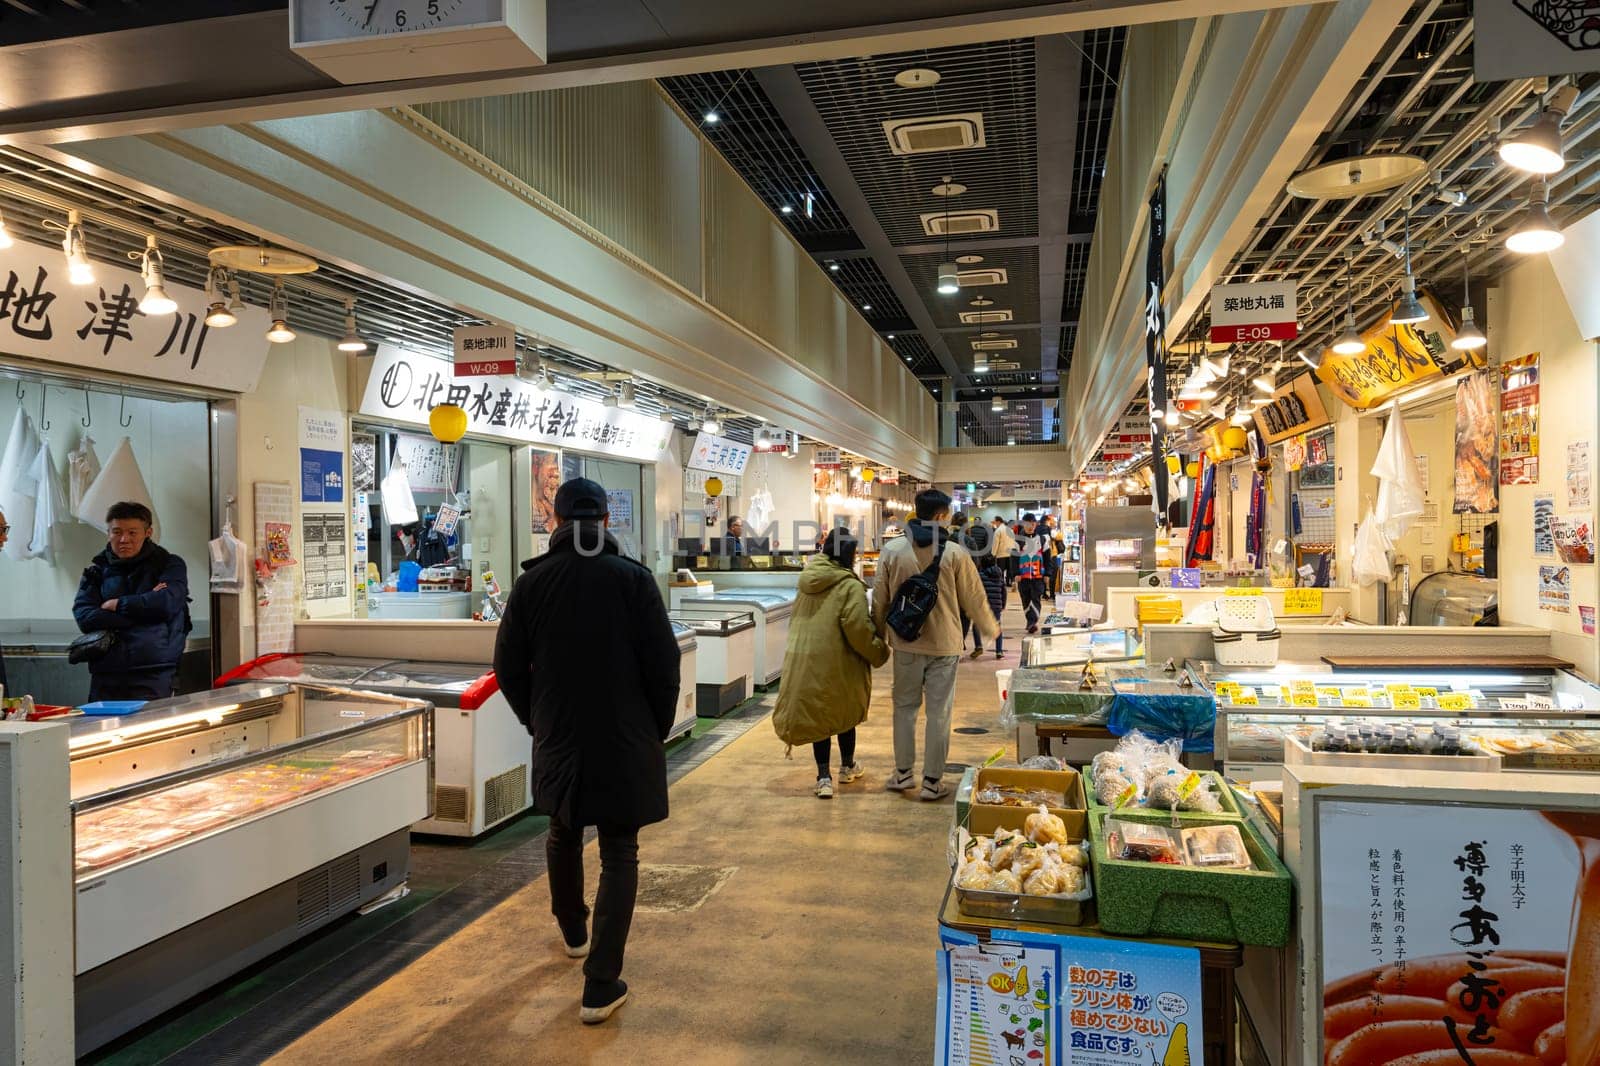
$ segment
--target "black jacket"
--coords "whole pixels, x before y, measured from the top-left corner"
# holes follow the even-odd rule
[[[117,641],[105,655],[88,665],[92,675],[119,675],[138,672],[157,673],[176,670],[185,647],[187,633],[191,630],[186,564],[183,559],[151,541],[133,559],[121,560],[107,546],[83,573],[72,611],[80,632],[115,631]],[[100,605],[110,599],[118,600],[115,612],[103,611]],[[154,591],[162,583],[168,587]]]
[[[979,574],[991,609],[997,620],[1002,619],[1007,600],[1007,591],[1004,571],[990,559],[991,565],[980,567]]]
[[[552,536],[548,553],[526,564],[511,593],[497,636],[494,663],[499,685],[533,739],[533,797],[538,808],[572,826],[605,825],[636,827],[664,820],[669,815],[663,743],[673,723],[679,692],[679,649],[652,573],[623,555],[609,533],[597,554],[598,528],[591,524],[563,526]]]

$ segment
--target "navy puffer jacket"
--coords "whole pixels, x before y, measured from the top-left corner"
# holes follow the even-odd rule
[[[80,632],[115,631],[117,640],[107,654],[88,665],[92,675],[171,671],[178,666],[191,627],[186,566],[182,558],[149,541],[135,558],[122,560],[106,547],[83,572],[73,611]],[[116,611],[102,610],[102,602],[117,599]]]

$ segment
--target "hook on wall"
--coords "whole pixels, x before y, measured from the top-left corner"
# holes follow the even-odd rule
[[[50,430],[51,424],[46,417],[46,412],[48,393],[48,385],[44,385],[41,390],[40,411],[39,426],[41,432]]]
[[[119,423],[123,428],[127,428],[131,426],[133,421],[133,416],[125,413],[125,407],[126,395],[124,391],[120,396],[119,407]]]
[[[89,391],[86,387],[84,390],[85,402],[85,415],[80,421],[84,428],[91,428],[92,424],[92,399]]]
[[[25,391],[22,380],[18,378],[16,385],[16,396],[19,404],[25,400]]]

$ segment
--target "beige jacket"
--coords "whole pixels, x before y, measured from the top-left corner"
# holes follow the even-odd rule
[[[999,631],[985,591],[970,553],[954,540],[946,541],[938,576],[939,595],[918,639],[907,643],[887,626],[887,615],[896,591],[905,580],[926,568],[933,558],[933,545],[915,546],[909,529],[905,536],[894,539],[882,548],[873,591],[873,623],[892,649],[933,656],[960,655],[965,648],[960,615],[965,612],[985,640],[992,640]]]

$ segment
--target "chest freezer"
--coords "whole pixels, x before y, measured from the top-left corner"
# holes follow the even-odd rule
[[[435,750],[434,814],[412,826],[416,832],[473,838],[531,808],[531,743],[527,733],[510,708],[488,664],[397,660],[315,653],[265,656],[243,665],[218,680],[218,687],[243,681],[335,685],[428,701],[435,706]]]
[[[796,593],[794,589],[774,588],[725,588],[706,597],[682,600],[679,605],[706,604],[750,612],[755,622],[753,681],[756,686],[772,686],[781,676],[790,622],[793,616]]]
[[[757,624],[753,611],[701,601],[685,603],[672,613],[672,620],[691,628],[696,639],[695,677],[697,686],[697,714],[709,716],[721,716],[752,696],[754,688]]]
[[[678,643],[680,655],[680,687],[676,715],[668,739],[669,741],[683,735],[691,730],[697,717],[697,664],[698,644],[694,628],[674,619],[671,624]]]

